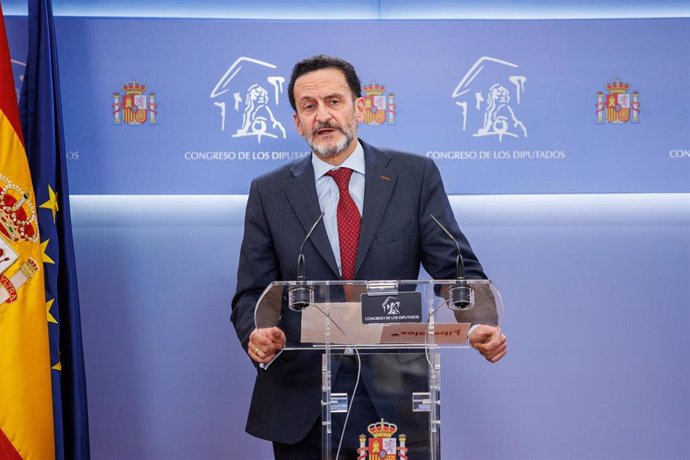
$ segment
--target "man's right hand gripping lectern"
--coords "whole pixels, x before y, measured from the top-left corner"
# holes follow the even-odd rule
[[[361,429],[354,440],[344,440],[356,444],[357,460],[440,459],[440,371],[440,349],[468,348],[468,332],[474,324],[500,325],[503,307],[499,292],[489,280],[419,280],[415,281],[308,281],[274,282],[265,289],[255,308],[255,323],[257,328],[280,326],[287,336],[286,350],[322,350],[322,459],[335,459],[340,447],[344,423],[352,430],[351,422],[358,419],[357,404],[351,405],[354,396],[365,393],[377,417]],[[347,361],[355,363],[358,386],[334,386],[339,372]]]

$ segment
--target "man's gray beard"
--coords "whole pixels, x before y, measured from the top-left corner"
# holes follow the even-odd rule
[[[354,139],[354,135],[352,133],[341,130],[344,135],[343,139],[335,145],[328,147],[321,146],[317,146],[313,141],[307,140],[307,142],[312,151],[322,158],[329,158],[337,156],[341,152],[349,146],[350,146]]]

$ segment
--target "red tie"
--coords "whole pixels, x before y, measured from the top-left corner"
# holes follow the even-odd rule
[[[346,280],[350,280],[354,278],[355,265],[358,247],[361,221],[361,217],[357,207],[349,192],[349,183],[353,170],[348,168],[341,168],[325,173],[334,179],[339,189],[339,199],[337,209],[338,232],[341,262],[342,278]]]

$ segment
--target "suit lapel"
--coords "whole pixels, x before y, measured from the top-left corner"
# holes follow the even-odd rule
[[[311,162],[311,155],[294,165],[291,170],[294,177],[283,184],[283,188],[294,212],[297,216],[306,234],[317,219],[321,213],[315,184],[313,168]],[[323,224],[319,224],[310,238],[311,242],[333,272],[334,276],[339,277],[339,271]]]
[[[380,225],[384,214],[389,202],[397,180],[397,171],[389,165],[391,158],[385,153],[360,141],[364,149],[366,169],[364,199],[364,207],[361,225],[359,242],[355,272],[355,278]]]

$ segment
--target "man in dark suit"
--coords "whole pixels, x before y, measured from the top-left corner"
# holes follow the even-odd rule
[[[365,110],[359,80],[353,67],[341,58],[315,56],[298,63],[293,70],[288,90],[298,133],[305,138],[312,151],[312,156],[279,168],[252,181],[245,217],[245,230],[238,271],[237,290],[232,302],[232,320],[244,349],[256,364],[273,362],[267,370],[257,368],[257,377],[246,430],[252,435],[273,441],[276,459],[320,459],[321,357],[318,351],[285,352],[273,361],[286,342],[286,335],[299,334],[299,324],[290,324],[283,318],[278,327],[255,329],[253,313],[257,300],[270,281],[297,279],[297,254],[307,232],[323,211],[325,221],[316,228],[305,248],[306,278],[312,280],[361,279],[417,279],[421,265],[436,279],[456,278],[456,248],[429,216],[434,215],[447,226],[458,241],[465,260],[466,278],[487,278],[469,244],[457,225],[436,165],[429,158],[374,147],[357,138],[357,125],[362,121]],[[506,354],[506,339],[494,321],[473,326],[469,342],[492,363]],[[377,369],[365,363],[363,370],[363,394],[375,392]],[[371,394],[373,403],[363,410],[375,417],[385,410]],[[335,370],[334,386],[341,384],[347,374],[344,363]],[[346,171],[345,185],[335,176]]]

